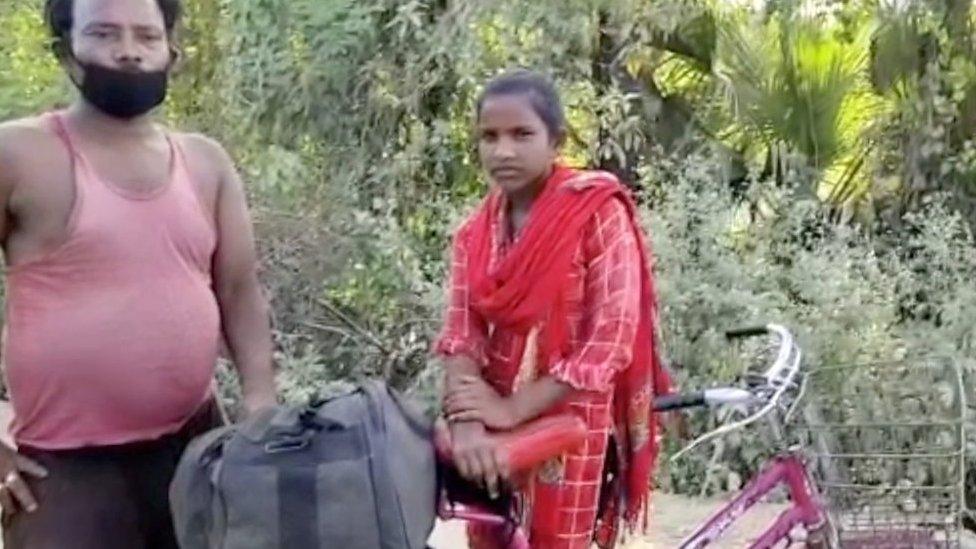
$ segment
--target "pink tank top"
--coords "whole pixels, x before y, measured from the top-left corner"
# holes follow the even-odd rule
[[[171,152],[170,177],[166,184],[147,194],[132,193],[98,177],[73,140],[65,119],[58,114],[50,115],[51,126],[71,153],[76,196],[69,223],[67,240],[53,251],[9,269],[2,359],[14,411],[13,436],[17,444],[51,450],[120,444],[153,439],[177,431],[208,397],[220,338],[220,314],[212,288],[211,262],[217,241],[212,217],[205,212],[177,140],[167,134]]]

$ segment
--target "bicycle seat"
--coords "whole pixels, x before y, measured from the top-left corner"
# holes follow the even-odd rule
[[[527,471],[548,460],[583,444],[588,434],[587,428],[583,420],[575,414],[563,413],[536,419],[510,431],[488,433],[500,448],[512,474],[516,474]],[[434,442],[438,458],[441,462],[453,464],[453,447],[450,430],[446,421],[442,418],[435,423]]]

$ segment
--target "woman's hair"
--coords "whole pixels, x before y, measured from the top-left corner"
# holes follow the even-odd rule
[[[478,99],[476,114],[479,119],[486,100],[492,97],[507,95],[524,95],[528,100],[532,108],[545,124],[551,137],[558,139],[566,133],[566,120],[564,110],[556,87],[549,78],[537,72],[525,69],[516,69],[504,73],[490,80]]]

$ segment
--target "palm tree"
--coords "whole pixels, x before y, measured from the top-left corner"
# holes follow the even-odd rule
[[[671,51],[657,74],[663,88],[674,93],[691,93],[698,106],[699,118],[712,133],[739,151],[749,161],[761,164],[767,173],[782,181],[799,179],[807,192],[840,204],[855,199],[868,190],[868,161],[873,142],[871,136],[874,121],[886,110],[887,102],[873,89],[868,78],[871,26],[865,19],[855,25],[833,22],[782,11],[762,12],[740,7],[714,11],[716,34],[715,46],[708,66],[680,52]]]

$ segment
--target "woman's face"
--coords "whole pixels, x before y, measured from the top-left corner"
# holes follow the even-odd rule
[[[508,195],[530,190],[548,175],[557,157],[557,141],[530,103],[529,97],[524,94],[491,95],[484,100],[478,118],[477,135],[480,160],[491,182]]]

